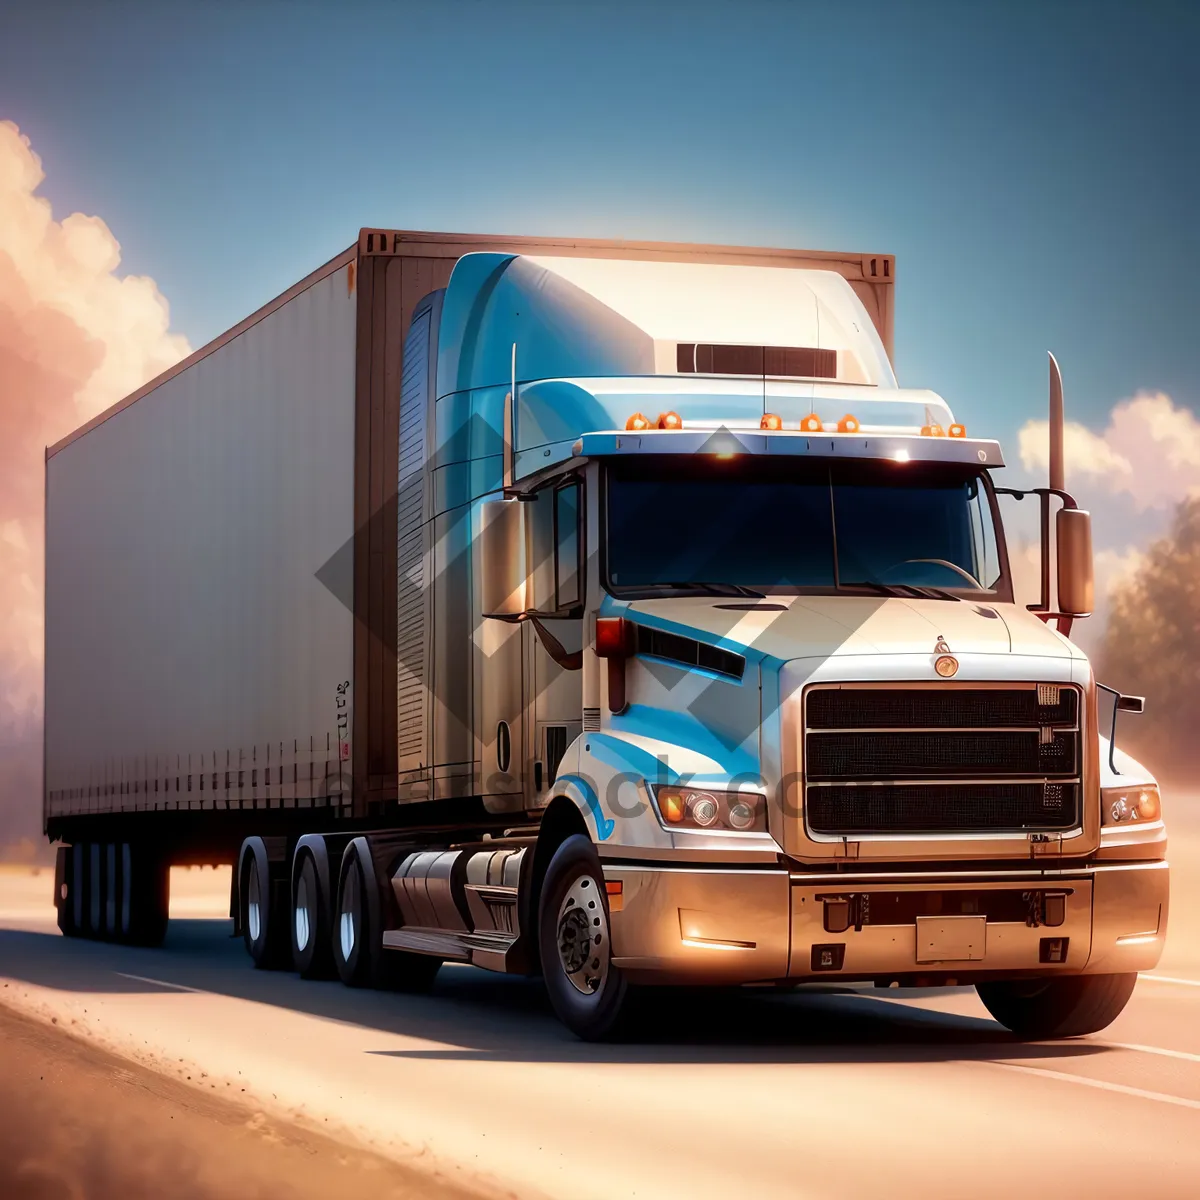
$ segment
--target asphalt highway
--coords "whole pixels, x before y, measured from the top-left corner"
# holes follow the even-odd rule
[[[1200,800],[1175,797],[1170,811],[1172,898],[1167,954],[1158,968],[1142,978],[1127,1011],[1103,1034],[1064,1042],[1020,1043],[991,1020],[971,989],[681,993],[655,1008],[652,1023],[634,1044],[579,1044],[554,1019],[537,983],[445,966],[428,997],[365,992],[254,970],[225,917],[227,875],[211,871],[175,872],[171,929],[164,947],[151,951],[61,938],[53,923],[50,873],[0,873],[0,1002],[87,1040],[101,1049],[277,1120],[318,1131],[467,1190],[519,1196],[612,1197],[1195,1197],[1200,1190]]]

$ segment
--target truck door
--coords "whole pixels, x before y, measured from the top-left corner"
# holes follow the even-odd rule
[[[525,676],[530,682],[526,703],[526,758],[531,766],[525,777],[527,801],[532,808],[544,803],[558,772],[565,751],[582,730],[582,661],[584,598],[583,482],[578,476],[557,479],[534,494],[527,511],[527,556],[533,605],[525,627]]]

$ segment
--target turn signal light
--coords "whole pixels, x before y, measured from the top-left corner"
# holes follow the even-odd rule
[[[628,431],[639,431],[651,428],[649,420],[641,413],[637,412],[628,418],[625,428]]]
[[[681,823],[686,813],[686,805],[683,795],[678,792],[667,792],[659,796],[660,807],[664,821],[673,824]]]
[[[931,424],[923,426],[921,432],[923,436],[941,437],[944,436],[944,430],[939,424]]]
[[[800,425],[800,430],[804,432],[823,432],[823,425],[821,419],[814,413],[810,413],[801,420]]]
[[[1160,794],[1156,786],[1147,785],[1140,788],[1110,788],[1102,790],[1102,823],[1106,826],[1158,820],[1162,814]]]
[[[837,423],[837,430],[841,433],[854,433],[858,432],[860,427],[856,418],[853,415],[847,414]]]
[[[595,652],[599,658],[626,658],[632,653],[634,630],[633,624],[623,618],[602,617],[596,619]]]
[[[772,431],[780,431],[783,427],[782,419],[779,415],[772,413],[765,413],[760,420],[760,429]]]
[[[948,426],[948,436],[955,438],[966,438],[966,430],[964,425],[956,423]]]
[[[683,423],[679,414],[673,411],[669,411],[659,415],[657,422],[657,428],[664,430],[679,430],[683,428]]]

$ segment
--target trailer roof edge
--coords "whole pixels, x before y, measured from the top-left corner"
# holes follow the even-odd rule
[[[45,455],[47,461],[69,445],[182,372],[232,341],[301,293],[344,266],[356,260],[358,250],[357,243],[325,263],[235,325],[86,422],[46,449]]]

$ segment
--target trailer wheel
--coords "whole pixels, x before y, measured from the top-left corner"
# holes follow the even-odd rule
[[[1080,975],[1046,979],[996,981],[976,984],[979,997],[993,1017],[1020,1037],[1034,1040],[1080,1036],[1097,1032],[1108,1026],[1124,1009],[1136,985],[1137,974]]]
[[[334,925],[331,935],[334,962],[341,981],[351,987],[375,987],[414,992],[426,991],[431,986],[441,965],[439,958],[385,949],[382,945],[382,921],[378,902],[372,903],[372,891],[375,887],[374,869],[365,850],[352,842],[347,848],[343,860]]]
[[[58,846],[56,853],[55,890],[54,900],[57,912],[57,924],[63,935],[69,937],[81,936],[81,930],[75,914],[76,908],[76,868],[77,857],[74,846]]]
[[[118,927],[120,940],[137,945],[151,947],[160,945],[165,937],[169,922],[170,877],[169,864],[153,847],[143,844],[126,844],[121,848],[122,868],[122,881]]]
[[[302,849],[297,852],[297,862],[293,872],[292,893],[291,948],[293,965],[303,979],[329,978],[333,973],[332,949],[328,916],[329,909],[328,898],[323,892],[317,867],[311,852]]]
[[[583,1040],[599,1040],[616,1035],[628,1010],[629,988],[621,971],[612,964],[608,908],[600,862],[588,836],[576,834],[563,841],[552,857],[543,883],[538,916],[539,947],[543,974],[550,1001],[559,1019]]]
[[[259,838],[248,839],[242,858],[242,885],[239,892],[241,925],[245,947],[256,967],[263,969],[276,969],[288,963],[287,913],[278,911],[273,892],[272,881],[265,847]]]

